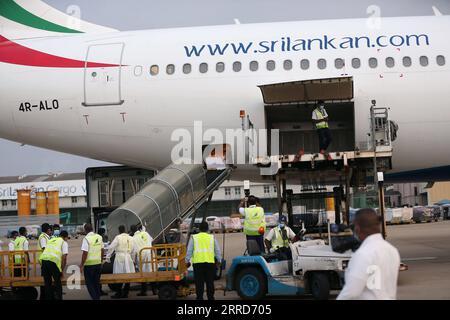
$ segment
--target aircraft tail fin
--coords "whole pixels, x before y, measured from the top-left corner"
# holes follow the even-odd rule
[[[98,25],[87,22],[80,19],[81,11],[79,7],[74,5],[68,7],[66,14],[48,5],[40,0],[0,0],[0,34],[12,40],[17,39],[67,35],[74,35],[84,33],[104,33],[117,31],[118,30]]]

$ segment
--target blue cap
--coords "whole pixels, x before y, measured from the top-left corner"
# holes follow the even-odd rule
[[[282,215],[279,217],[279,222],[282,223],[287,223],[287,219],[286,216]]]

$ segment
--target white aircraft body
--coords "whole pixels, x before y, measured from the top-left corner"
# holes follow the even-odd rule
[[[162,168],[170,163],[172,148],[180,142],[170,140],[175,129],[184,128],[193,133],[194,121],[202,121],[203,131],[213,127],[222,131],[241,127],[240,111],[245,109],[256,129],[266,128],[264,104],[258,85],[313,79],[353,76],[355,115],[355,141],[366,141],[369,130],[369,108],[374,98],[379,106],[390,107],[390,116],[399,126],[398,138],[394,143],[393,172],[414,174],[418,170],[439,170],[436,180],[450,171],[450,56],[450,20],[449,16],[384,18],[374,21],[362,19],[226,25],[220,26],[121,32],[77,21],[72,28],[55,15],[45,17],[54,22],[48,26],[23,22],[1,11],[0,62],[0,137],[21,143],[111,162],[146,168]],[[257,61],[259,70],[252,71]],[[26,9],[24,1],[16,1]],[[255,167],[254,178],[260,175]]]

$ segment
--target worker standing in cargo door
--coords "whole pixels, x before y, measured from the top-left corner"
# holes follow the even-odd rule
[[[113,253],[115,253],[115,256],[113,268],[113,274],[135,273],[135,269],[132,256],[135,254],[133,237],[126,233],[126,229],[124,225],[120,225],[118,229],[119,231],[119,235],[117,235],[108,248],[108,252],[106,256],[106,261],[109,262]],[[121,285],[120,289],[111,297],[114,299],[127,298],[129,293],[130,283],[126,283]]]
[[[92,224],[86,223],[84,227],[86,235],[81,245],[82,255],[80,268],[84,273],[86,286],[90,295],[93,300],[99,300],[101,295],[101,285],[100,281],[102,270],[102,260],[104,252],[104,245],[101,236],[93,232]]]
[[[319,140],[319,144],[320,154],[324,154],[330,144],[332,140],[328,122],[329,118],[326,110],[324,105],[324,101],[319,100],[315,108],[312,113],[312,119],[314,123],[318,136]]]
[[[62,300],[62,283],[61,279],[66,265],[68,250],[68,245],[67,243],[68,235],[67,231],[61,231],[59,237],[50,238],[45,249],[39,259],[41,263],[42,273],[45,285],[45,296],[46,300]]]
[[[52,235],[52,227],[47,223],[43,223],[41,226],[41,234],[39,235],[38,242],[38,248],[40,252],[37,257],[38,259],[40,258],[40,254],[44,251],[48,241],[49,241]],[[41,286],[40,289],[40,300],[44,300],[45,298],[45,286]],[[42,268],[41,270],[41,276],[42,274]]]
[[[247,241],[251,240],[255,240],[258,244],[261,253],[265,253],[264,243],[264,239],[265,227],[266,227],[264,210],[261,206],[257,206],[258,202],[257,198],[251,194],[247,200],[248,207],[245,207],[245,198],[241,200],[239,207],[239,212],[244,218],[244,232],[246,236]]]
[[[185,259],[186,265],[189,268],[191,264],[191,259],[193,266],[197,300],[203,300],[204,287],[206,282],[207,294],[208,300],[214,300],[214,292],[215,266],[220,267],[221,259],[221,252],[217,242],[213,235],[208,233],[209,227],[207,221],[202,221],[199,227],[199,233],[192,236],[189,242]]]
[[[151,250],[149,249],[152,245],[153,239],[147,231],[143,225],[139,231],[137,226],[134,226],[135,231],[133,236],[136,254],[136,264],[140,269],[142,266],[142,272],[152,272],[151,261]],[[140,296],[147,296],[147,284],[142,282],[141,288],[141,292],[136,295]],[[146,247],[148,249],[141,250]]]

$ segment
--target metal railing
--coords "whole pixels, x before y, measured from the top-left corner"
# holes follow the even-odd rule
[[[39,256],[42,252],[41,250],[29,250],[25,251],[0,251],[0,282],[9,281],[18,281],[27,280],[31,277],[39,276],[37,271],[40,271],[40,267]]]
[[[179,273],[183,273],[187,271],[185,262],[186,254],[186,245],[179,243],[174,244],[165,244],[155,245],[151,247],[144,247],[139,252],[139,258],[138,262],[139,266],[139,271],[143,276],[144,269],[150,272],[156,272],[161,273],[177,271]]]

